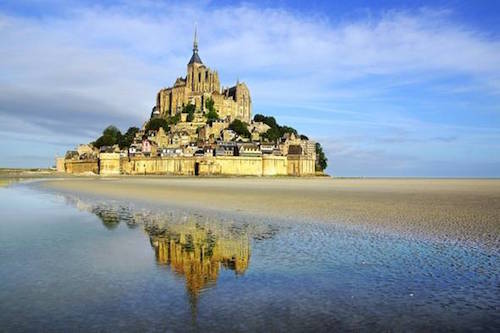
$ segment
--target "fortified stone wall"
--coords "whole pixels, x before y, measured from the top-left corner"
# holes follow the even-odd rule
[[[287,158],[287,174],[291,176],[302,176],[315,175],[315,159],[303,156],[297,156],[289,155]]]
[[[241,157],[219,156],[215,158],[217,163],[220,167],[220,174],[224,175],[245,176],[262,176],[262,157]]]
[[[122,173],[134,175],[143,174],[160,174],[183,175],[195,175],[195,158],[191,157],[152,157],[148,158],[121,158]]]
[[[138,175],[157,174],[180,175],[219,175],[242,176],[307,176],[315,174],[315,159],[303,156],[281,156],[265,155],[261,157],[226,156],[208,157],[148,157],[122,158],[116,153],[101,153],[98,160],[86,160],[82,161],[64,160],[65,172],[76,174],[90,172],[103,175],[117,175],[121,174]]]
[[[217,158],[215,157],[206,157],[197,160],[195,166],[195,170],[197,167],[198,175],[221,175],[221,167],[217,162]]]
[[[262,155],[262,176],[276,176],[287,175],[287,158],[284,156]]]
[[[121,173],[120,164],[120,155],[117,153],[101,153],[99,156],[99,173],[102,175],[118,175]]]
[[[194,175],[194,164],[195,162],[193,157],[151,157],[149,158],[132,158],[129,162],[127,158],[123,160],[123,172],[131,175],[158,174],[181,175]]]
[[[64,166],[65,172],[73,174],[80,174],[92,172],[93,173],[98,174],[99,172],[98,160],[65,160],[64,162]],[[57,166],[59,172],[60,165],[58,164]],[[59,160],[58,163],[60,163]]]

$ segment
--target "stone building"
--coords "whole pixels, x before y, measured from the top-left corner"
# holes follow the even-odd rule
[[[162,127],[148,127],[146,122],[136,133],[129,147],[122,148],[118,146],[94,148],[92,144],[79,146],[77,151],[69,151],[65,157],[57,160],[57,170],[69,173],[94,173],[104,175],[128,174],[133,175],[156,174],[187,175],[274,176],[311,176],[315,174],[316,153],[315,142],[311,141],[295,132],[287,132],[279,138],[270,140],[269,130],[280,130],[279,125],[267,122],[251,120],[252,105],[249,91],[245,84],[238,81],[235,86],[221,90],[218,74],[204,65],[198,53],[198,42],[195,30],[193,53],[187,67],[187,75],[177,79],[173,87],[163,89],[158,92],[156,103],[151,113],[151,118],[165,118]],[[212,100],[219,119],[207,115],[206,102]],[[244,124],[231,123],[236,119],[241,120]],[[247,131],[242,130],[243,125]]]
[[[168,117],[182,112],[183,108],[189,104],[195,105],[196,111],[202,113],[207,112],[205,104],[208,99],[212,99],[220,118],[239,119],[249,124],[252,110],[252,104],[249,90],[245,83],[237,82],[235,86],[223,89],[221,87],[217,71],[214,71],[204,65],[198,53],[198,47],[197,32],[195,31],[192,56],[187,65],[187,72],[186,76],[177,78],[173,86],[168,88],[161,89],[157,95],[156,105],[153,109],[152,116]]]

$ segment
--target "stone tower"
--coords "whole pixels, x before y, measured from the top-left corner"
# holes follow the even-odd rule
[[[197,29],[195,26],[192,55],[187,65],[187,75],[184,77],[178,77],[172,87],[162,89],[158,92],[156,103],[155,116],[166,117],[182,112],[183,108],[189,104],[195,105],[195,109],[201,112],[205,112],[205,103],[207,99],[211,98],[218,113],[220,118],[239,119],[248,123],[251,118],[251,101],[249,89],[244,83],[237,82],[235,86],[222,90],[220,84],[217,71],[214,71],[204,65],[199,55]]]
[[[196,94],[211,93],[215,91],[220,91],[220,85],[217,72],[211,70],[204,65],[198,53],[198,45],[197,30],[195,26],[195,30],[193,44],[193,53],[191,58],[187,66],[187,78],[186,76],[187,87],[192,94]]]

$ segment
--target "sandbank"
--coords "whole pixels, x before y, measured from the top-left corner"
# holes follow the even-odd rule
[[[113,178],[75,178],[44,181],[40,186],[59,191],[95,195],[104,197],[136,201],[146,201],[168,206],[214,210],[220,213],[236,212],[257,218],[275,218],[297,222],[313,222],[345,224],[392,231],[416,236],[421,235],[444,238],[449,240],[470,241],[491,245],[498,248],[500,243],[500,180],[492,179],[351,179],[313,178],[177,178],[155,177],[117,177]]]

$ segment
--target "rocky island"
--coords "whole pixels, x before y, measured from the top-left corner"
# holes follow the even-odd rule
[[[275,118],[257,114],[252,119],[252,101],[249,89],[245,83],[237,81],[233,87],[221,87],[217,71],[212,70],[203,63],[199,55],[197,34],[195,29],[192,55],[187,65],[186,76],[177,78],[173,86],[159,90],[149,120],[140,128],[131,126],[124,135],[114,126],[107,127],[99,138],[93,142],[79,146],[62,157],[56,158],[57,171],[73,174],[90,174],[113,175],[124,174],[217,175],[242,176],[311,176],[322,173],[326,166],[327,160],[320,145],[291,127],[278,125]]]

